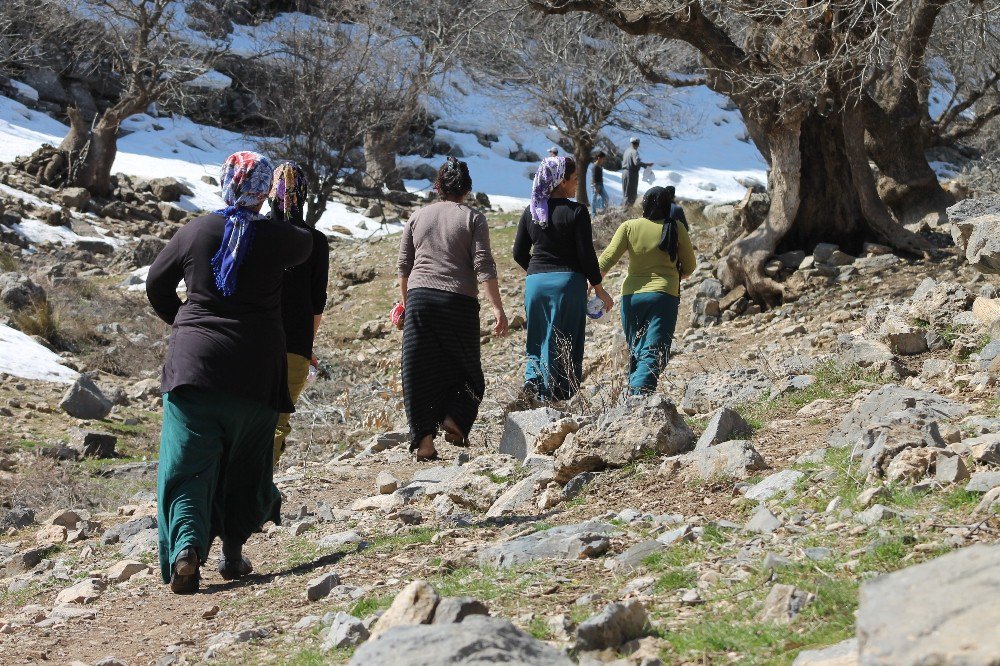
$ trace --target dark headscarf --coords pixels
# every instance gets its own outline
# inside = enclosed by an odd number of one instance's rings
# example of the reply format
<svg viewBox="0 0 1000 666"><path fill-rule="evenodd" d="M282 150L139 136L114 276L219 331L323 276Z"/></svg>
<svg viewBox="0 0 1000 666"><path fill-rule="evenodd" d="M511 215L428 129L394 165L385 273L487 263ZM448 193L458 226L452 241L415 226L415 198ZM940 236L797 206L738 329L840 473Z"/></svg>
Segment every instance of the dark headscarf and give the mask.
<svg viewBox="0 0 1000 666"><path fill-rule="evenodd" d="M304 171L298 164L288 161L284 161L275 169L272 187L268 197L271 209L276 218L282 218L287 221L297 224L304 224L304 218L303 210L308 190L308 183Z"/></svg>
<svg viewBox="0 0 1000 666"><path fill-rule="evenodd" d="M675 188L671 186L666 187L654 186L645 192L642 203L643 215L646 219L664 224L658 247L669 255L673 261L677 261L678 253L678 237L677 222L674 218L672 211L674 204Z"/></svg>

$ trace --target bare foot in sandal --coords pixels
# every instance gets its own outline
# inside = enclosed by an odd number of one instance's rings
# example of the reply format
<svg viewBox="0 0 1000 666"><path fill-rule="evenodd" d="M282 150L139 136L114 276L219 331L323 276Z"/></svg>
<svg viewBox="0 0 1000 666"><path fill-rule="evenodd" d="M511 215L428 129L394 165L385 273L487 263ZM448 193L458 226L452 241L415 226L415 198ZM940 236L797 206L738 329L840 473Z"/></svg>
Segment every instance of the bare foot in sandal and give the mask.
<svg viewBox="0 0 1000 666"><path fill-rule="evenodd" d="M433 435L427 435L420 440L418 447L414 454L418 462L438 460L438 455L433 443Z"/></svg>
<svg viewBox="0 0 1000 666"><path fill-rule="evenodd" d="M468 439L461 431L459 427L450 416L446 416L441 426L445 431L445 440L455 445L464 447L469 445Z"/></svg>

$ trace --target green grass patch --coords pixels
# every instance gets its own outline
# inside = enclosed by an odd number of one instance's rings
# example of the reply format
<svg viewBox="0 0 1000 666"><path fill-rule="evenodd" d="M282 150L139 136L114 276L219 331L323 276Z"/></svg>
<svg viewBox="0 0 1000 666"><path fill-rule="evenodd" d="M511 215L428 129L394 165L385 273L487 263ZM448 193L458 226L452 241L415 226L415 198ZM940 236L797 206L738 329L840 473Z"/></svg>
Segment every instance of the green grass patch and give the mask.
<svg viewBox="0 0 1000 666"><path fill-rule="evenodd" d="M391 604L394 597L389 593L384 595L375 595L362 597L350 608L349 613L354 616L362 619L375 613L380 610L387 609Z"/></svg>
<svg viewBox="0 0 1000 666"><path fill-rule="evenodd" d="M392 552L413 544L429 544L436 530L430 527L421 527L402 534L398 534L376 538L363 552L366 555L372 552L379 553L387 553Z"/></svg>
<svg viewBox="0 0 1000 666"><path fill-rule="evenodd" d="M880 573L888 573L901 568L904 564L902 560L911 550L900 537L891 537L877 543L867 552L860 557L861 570Z"/></svg>
<svg viewBox="0 0 1000 666"><path fill-rule="evenodd" d="M534 616L528 625L527 630L534 638L541 640L550 640L552 637L552 633L549 628L546 619L541 616Z"/></svg>
<svg viewBox="0 0 1000 666"><path fill-rule="evenodd" d="M978 505L982 498L982 494L976 492L968 491L963 488L955 488L946 494L941 498L944 506L950 509L966 509Z"/></svg>

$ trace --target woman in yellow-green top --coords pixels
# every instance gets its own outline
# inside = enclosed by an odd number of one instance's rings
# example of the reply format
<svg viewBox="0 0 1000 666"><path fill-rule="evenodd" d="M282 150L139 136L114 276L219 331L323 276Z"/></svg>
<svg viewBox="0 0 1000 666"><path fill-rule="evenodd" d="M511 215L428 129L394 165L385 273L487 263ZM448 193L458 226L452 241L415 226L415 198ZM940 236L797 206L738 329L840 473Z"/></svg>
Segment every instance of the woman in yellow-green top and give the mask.
<svg viewBox="0 0 1000 666"><path fill-rule="evenodd" d="M683 211L674 201L674 187L653 187L645 193L642 204L644 217L625 221L618 228L610 244L599 258L599 270L605 275L628 251L629 259L627 276L623 285L621 303L622 324L630 350L629 387L633 394L651 393L656 390L658 378L668 359L677 319L680 300L680 280L692 275L696 262Z"/></svg>

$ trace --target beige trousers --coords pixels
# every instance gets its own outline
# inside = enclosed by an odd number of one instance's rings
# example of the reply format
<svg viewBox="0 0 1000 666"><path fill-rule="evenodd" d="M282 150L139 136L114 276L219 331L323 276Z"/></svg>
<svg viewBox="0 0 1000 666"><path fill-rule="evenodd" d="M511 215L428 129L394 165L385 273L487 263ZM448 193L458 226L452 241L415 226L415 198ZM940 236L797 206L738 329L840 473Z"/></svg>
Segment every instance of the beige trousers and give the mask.
<svg viewBox="0 0 1000 666"><path fill-rule="evenodd" d="M287 357L288 373L288 390L293 405L297 403L298 399L306 384L310 366L310 360L302 356L289 353ZM291 414L282 412L279 416L275 432L273 452L273 460L275 467L285 449L287 435L291 432L290 420Z"/></svg>

